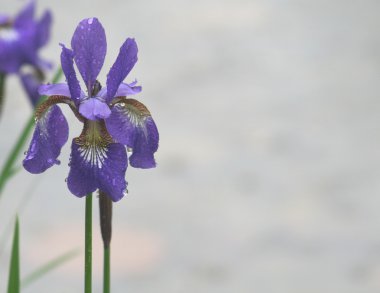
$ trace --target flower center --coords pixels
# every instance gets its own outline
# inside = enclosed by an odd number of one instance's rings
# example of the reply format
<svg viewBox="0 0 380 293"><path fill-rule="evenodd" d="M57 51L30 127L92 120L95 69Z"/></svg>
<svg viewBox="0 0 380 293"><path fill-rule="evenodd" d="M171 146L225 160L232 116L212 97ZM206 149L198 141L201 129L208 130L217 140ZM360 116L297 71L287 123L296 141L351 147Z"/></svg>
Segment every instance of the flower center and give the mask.
<svg viewBox="0 0 380 293"><path fill-rule="evenodd" d="M104 121L100 120L95 121L87 120L84 123L84 127L82 132L79 137L75 138L75 142L79 145L80 154L83 160L92 166L95 166L99 168L102 168L104 162L107 157L107 149L109 144L113 142L113 141L106 128Z"/></svg>

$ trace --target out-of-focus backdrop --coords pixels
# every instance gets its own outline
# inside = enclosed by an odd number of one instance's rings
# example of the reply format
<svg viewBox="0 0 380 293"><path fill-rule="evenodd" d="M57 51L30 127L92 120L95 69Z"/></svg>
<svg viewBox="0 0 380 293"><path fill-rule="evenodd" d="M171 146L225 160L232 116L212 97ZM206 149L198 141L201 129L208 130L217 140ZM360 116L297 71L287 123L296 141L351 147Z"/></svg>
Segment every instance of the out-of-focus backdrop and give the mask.
<svg viewBox="0 0 380 293"><path fill-rule="evenodd" d="M261 292L266 293L349 293L380 292L380 100L379 94L380 72L379 1L228 0L95 1L41 0L37 3L39 16L47 7L53 11L54 21L51 41L41 54L58 65L61 42L69 45L73 31L82 18L97 16L106 30L108 46L106 61L99 79L103 81L125 37L135 37L139 46L139 60L127 81L137 78L144 87L138 98L149 107L160 130L160 147L156 156L159 167L151 170L127 169L129 195L114 206L114 230L112 242L112 288L114 293L132 292L199 293ZM84 248L84 200L72 196L66 187L70 142L60 156L62 163L39 176L29 174L23 170L8 184L0 202L0 236L12 224L15 210L20 208L22 277L43 263L72 248ZM16 78L8 79L4 116L0 122L0 165L5 157L32 111ZM83 287L83 254L30 286L23 292L81 292ZM102 256L96 200L94 202L94 292L100 292ZM10 236L0 254L0 290L5 291L10 248ZM23 5L24 1L2 0L0 11L14 14ZM70 125L70 139L80 134L80 125L70 111L65 109Z"/></svg>

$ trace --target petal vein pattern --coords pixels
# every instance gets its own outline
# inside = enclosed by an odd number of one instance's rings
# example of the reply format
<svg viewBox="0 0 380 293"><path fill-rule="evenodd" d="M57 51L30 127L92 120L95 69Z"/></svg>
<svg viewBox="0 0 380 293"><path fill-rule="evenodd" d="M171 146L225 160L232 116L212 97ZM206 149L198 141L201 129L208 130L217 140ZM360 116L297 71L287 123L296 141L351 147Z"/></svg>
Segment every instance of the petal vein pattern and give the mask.
<svg viewBox="0 0 380 293"><path fill-rule="evenodd" d="M125 179L125 174L127 167L127 154L124 146L114 142L107 132L105 128L104 122L98 121L86 121L84 129L80 137L74 139L72 145L72 150L70 162L70 171L67 183L70 190L76 196L81 197L99 188L108 194L113 201L118 201L124 196L124 192L127 186Z"/></svg>
<svg viewBox="0 0 380 293"><path fill-rule="evenodd" d="M23 165L26 170L32 173L41 173L55 164L60 163L57 159L60 153L62 147L66 142L68 138L68 125L66 120L58 106L54 105L47 110L38 121L28 150L25 158L23 161Z"/></svg>
<svg viewBox="0 0 380 293"><path fill-rule="evenodd" d="M133 152L130 161L131 166L138 168L152 168L156 166L154 155L158 148L158 144L159 136L157 128L154 121L151 116L149 110L141 103L133 99L122 99L112 108L110 117L105 120L108 131L115 140L133 149Z"/></svg>

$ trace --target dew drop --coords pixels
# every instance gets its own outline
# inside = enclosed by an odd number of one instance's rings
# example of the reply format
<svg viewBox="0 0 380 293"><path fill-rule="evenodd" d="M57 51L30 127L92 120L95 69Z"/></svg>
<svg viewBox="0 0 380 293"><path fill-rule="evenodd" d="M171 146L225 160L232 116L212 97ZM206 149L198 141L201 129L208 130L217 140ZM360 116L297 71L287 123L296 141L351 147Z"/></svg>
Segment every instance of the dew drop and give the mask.
<svg viewBox="0 0 380 293"><path fill-rule="evenodd" d="M24 155L27 155L27 151L24 151Z"/></svg>
<svg viewBox="0 0 380 293"><path fill-rule="evenodd" d="M65 179L65 182L69 181L68 180L67 176Z"/></svg>

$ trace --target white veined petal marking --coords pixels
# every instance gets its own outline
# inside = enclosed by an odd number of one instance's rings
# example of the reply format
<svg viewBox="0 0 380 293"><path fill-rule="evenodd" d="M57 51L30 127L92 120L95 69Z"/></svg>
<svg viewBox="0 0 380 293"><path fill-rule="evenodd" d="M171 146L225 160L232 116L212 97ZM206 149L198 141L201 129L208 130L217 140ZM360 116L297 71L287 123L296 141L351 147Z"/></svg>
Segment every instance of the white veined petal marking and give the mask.
<svg viewBox="0 0 380 293"><path fill-rule="evenodd" d="M146 120L148 116L149 118L151 115L149 111L146 107L145 105L134 99L125 99L115 105L117 109L125 114L127 119L136 127L138 127L142 129L144 133L144 134L147 138Z"/></svg>
<svg viewBox="0 0 380 293"><path fill-rule="evenodd" d="M41 118L37 119L38 118L35 118L35 122L38 123L39 130L40 132L40 136L47 137L48 135L48 131L47 126L48 128L48 122L50 118L50 116L52 112L53 108L51 107L43 114Z"/></svg>
<svg viewBox="0 0 380 293"><path fill-rule="evenodd" d="M74 140L79 146L79 150L80 156L84 161L92 167L96 167L100 169L103 167L104 163L108 156L107 155L108 145L113 142L112 138L111 138L106 129L103 121L94 121L86 120L82 134Z"/></svg>
<svg viewBox="0 0 380 293"><path fill-rule="evenodd" d="M87 163L94 167L101 169L107 156L107 148L102 146L99 146L95 144L91 144L91 145L80 147L79 150L81 158Z"/></svg>

